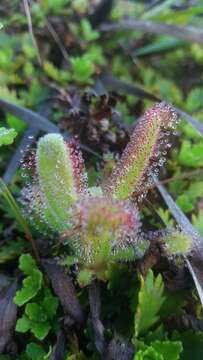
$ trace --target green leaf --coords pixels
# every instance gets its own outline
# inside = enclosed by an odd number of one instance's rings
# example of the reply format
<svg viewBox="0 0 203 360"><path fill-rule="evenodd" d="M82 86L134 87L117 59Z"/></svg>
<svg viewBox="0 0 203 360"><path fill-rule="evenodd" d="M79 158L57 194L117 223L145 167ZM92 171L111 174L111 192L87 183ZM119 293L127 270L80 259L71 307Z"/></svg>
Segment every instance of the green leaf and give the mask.
<svg viewBox="0 0 203 360"><path fill-rule="evenodd" d="M35 343L31 343L26 346L26 354L29 356L31 360L44 360L44 357L46 354L43 348L39 345Z"/></svg>
<svg viewBox="0 0 203 360"><path fill-rule="evenodd" d="M47 320L47 316L43 308L39 304L35 303L27 303L25 309L25 313L31 321L41 322L45 322Z"/></svg>
<svg viewBox="0 0 203 360"><path fill-rule="evenodd" d="M203 141L196 143L197 144L192 144L192 142L188 140L184 140L182 143L180 151L178 156L178 160L180 163L181 164L189 167L196 168L203 166Z"/></svg>
<svg viewBox="0 0 203 360"><path fill-rule="evenodd" d="M44 206L42 208L45 217L50 225L57 231L57 230L61 232L67 230L68 224L68 209L72 203L78 199L79 193L83 191L82 176L78 170L79 166L79 157L78 153L74 154L74 144L70 143L65 143L62 136L58 134L48 134L41 138L38 143L36 156L37 158L37 170L39 178L39 185L41 193L42 193ZM75 168L77 168L77 176L76 173ZM81 167L81 160L80 162L80 169Z"/></svg>
<svg viewBox="0 0 203 360"><path fill-rule="evenodd" d="M22 289L18 290L14 298L14 301L16 305L21 306L23 305L31 299L37 294L40 289L42 285L42 279L43 279L41 271L38 270L35 262L31 255L27 254L23 254L20 258L19 263L19 267L24 273L24 274L28 275L23 281L23 285Z"/></svg>
<svg viewBox="0 0 203 360"><path fill-rule="evenodd" d="M6 201L10 207L16 219L22 228L26 235L27 239L32 239L32 235L26 221L19 208L18 205L15 200L7 186L4 181L0 178L0 194Z"/></svg>
<svg viewBox="0 0 203 360"><path fill-rule="evenodd" d="M192 215L192 222L193 224L199 232L202 237L203 235L203 210L200 210L197 215L193 214Z"/></svg>
<svg viewBox="0 0 203 360"><path fill-rule="evenodd" d="M34 269L32 273L33 274L29 276L23 280L23 285L22 289L17 291L15 297L14 296L14 301L16 305L21 306L23 305L35 296L36 296L42 285L42 273L38 270Z"/></svg>
<svg viewBox="0 0 203 360"><path fill-rule="evenodd" d="M94 66L90 58L86 53L84 56L71 58L70 57L70 61L72 66L73 75L72 75L74 80L80 84L87 83L87 84L92 82L91 76L93 75L94 71Z"/></svg>
<svg viewBox="0 0 203 360"><path fill-rule="evenodd" d="M146 55L159 53L171 50L184 46L186 43L186 42L182 40L165 36L158 39L158 40L154 42L139 48L134 51L134 55L139 56L144 56Z"/></svg>
<svg viewBox="0 0 203 360"><path fill-rule="evenodd" d="M189 92L189 93L186 100L185 109L187 111L190 113L194 111L197 111L202 108L203 89L203 87L197 87L193 89Z"/></svg>
<svg viewBox="0 0 203 360"><path fill-rule="evenodd" d="M14 302L19 306L21 306L27 302L35 296L41 288L42 284L43 277L41 272L37 269L36 264L31 255L27 254L23 254L20 258L19 263L19 268L27 275L28 275L23 281L23 285L22 289L18 290L14 299Z"/></svg>
<svg viewBox="0 0 203 360"><path fill-rule="evenodd" d="M142 276L140 277L141 281L141 288L138 295L138 305L137 310L135 316L135 335L136 337L141 334L145 333L150 327L156 323L159 319L158 313L164 301L164 297L163 294L164 290L164 286L162 278L160 274L155 278L153 274L152 270L149 270L145 280Z"/></svg>
<svg viewBox="0 0 203 360"><path fill-rule="evenodd" d="M27 247L27 242L20 238L15 240L10 240L1 246L0 251L0 264L6 263L7 262L17 257L24 252Z"/></svg>
<svg viewBox="0 0 203 360"><path fill-rule="evenodd" d="M45 61L43 65L43 68L47 75L56 82L62 84L60 85L65 85L70 79L70 73L61 69L60 70L54 66L51 62L47 61Z"/></svg>
<svg viewBox="0 0 203 360"><path fill-rule="evenodd" d="M43 340L48 334L50 329L51 329L51 325L47 322L43 322L45 323L32 323L31 330L32 332L39 340Z"/></svg>
<svg viewBox="0 0 203 360"><path fill-rule="evenodd" d="M176 332L175 332L172 339L181 341L183 346L183 351L180 356L180 360L199 360L203 359L203 332L197 331L199 332L195 332L191 330L190 330L180 334Z"/></svg>
<svg viewBox="0 0 203 360"><path fill-rule="evenodd" d="M87 19L82 19L81 21L81 25L83 36L85 41L92 41L98 39L99 35L99 33L93 30L90 23Z"/></svg>
<svg viewBox="0 0 203 360"><path fill-rule="evenodd" d="M165 143L166 145L168 135L172 126L174 126L177 120L174 109L170 106L163 102L157 104L148 110L138 122L135 127L128 144L116 166L113 170L111 175L104 188L106 194L110 197L124 200L129 198L133 193L142 196L149 186L150 173L152 170L151 163L153 157L153 168L157 161L157 168L163 164L164 160L160 159L163 148L161 148L159 144L163 144L163 138L165 138ZM164 148L165 152L166 154L166 148Z"/></svg>
<svg viewBox="0 0 203 360"><path fill-rule="evenodd" d="M177 205L182 209L185 213L190 212L193 210L194 206L194 202L192 202L187 194L188 193L184 193L184 194L179 195L176 200Z"/></svg>
<svg viewBox="0 0 203 360"><path fill-rule="evenodd" d="M59 303L57 298L51 294L50 290L48 289L46 289L45 297L44 298L41 304L44 311L49 319L52 319L56 313L58 306Z"/></svg>
<svg viewBox="0 0 203 360"><path fill-rule="evenodd" d="M151 345L155 351L161 355L162 355L164 360L177 360L181 358L179 356L183 349L181 342L167 341L157 341L159 340L152 342Z"/></svg>
<svg viewBox="0 0 203 360"><path fill-rule="evenodd" d="M1 127L0 130L0 146L4 145L8 145L13 143L14 140L17 135L16 131L13 129L6 129L5 127Z"/></svg>
<svg viewBox="0 0 203 360"><path fill-rule="evenodd" d="M159 340L163 341L166 340L167 336L167 334L164 328L164 327L163 323L156 328L156 329L152 331L148 331L144 339L145 344L150 345L150 343L154 341ZM135 344L136 344L138 340L136 340Z"/></svg>
<svg viewBox="0 0 203 360"><path fill-rule="evenodd" d="M16 327L16 331L19 332L25 333L26 332L30 329L30 322L27 316L25 315L24 315L19 319L17 320Z"/></svg>
<svg viewBox="0 0 203 360"><path fill-rule="evenodd" d="M7 113L6 116L6 121L9 127L13 128L15 129L17 133L22 133L26 128L26 124L24 122L13 115L9 113Z"/></svg>
<svg viewBox="0 0 203 360"><path fill-rule="evenodd" d="M31 275L32 274L34 269L38 269L37 268L36 264L34 260L30 254L22 254L19 260L19 267L22 272L27 275Z"/></svg>
<svg viewBox="0 0 203 360"><path fill-rule="evenodd" d="M154 347L148 347L147 349L143 350L139 350L136 354L134 358L134 360L164 360L163 356L155 351L156 350L152 348Z"/></svg>
<svg viewBox="0 0 203 360"><path fill-rule="evenodd" d="M197 199L202 197L203 191L203 182L201 181L193 181L195 182L191 183L188 189L184 191L184 193L179 196L178 197L176 201L178 205L182 208L182 210L186 212L190 212L194 207L197 201Z"/></svg>
<svg viewBox="0 0 203 360"><path fill-rule="evenodd" d="M183 348L181 342L179 341L161 341L157 340L152 342L151 343L147 348L144 343L138 343L138 348L141 347L141 348L136 354L134 358L134 360L176 360L180 359L180 354Z"/></svg>

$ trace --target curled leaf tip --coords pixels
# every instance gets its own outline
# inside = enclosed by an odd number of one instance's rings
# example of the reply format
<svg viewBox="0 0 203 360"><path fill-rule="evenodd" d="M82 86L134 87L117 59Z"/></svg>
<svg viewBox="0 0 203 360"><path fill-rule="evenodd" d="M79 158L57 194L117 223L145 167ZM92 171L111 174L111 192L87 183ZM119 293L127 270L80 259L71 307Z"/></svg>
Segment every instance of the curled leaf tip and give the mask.
<svg viewBox="0 0 203 360"><path fill-rule="evenodd" d="M167 149L171 147L168 138L171 130L175 128L177 121L177 116L173 107L165 102L161 102L150 108L138 122L133 132L129 142L121 157L112 173L111 177L104 187L104 191L109 197L120 199L128 199L134 192L138 197L143 196L150 185L151 177L150 173L157 174L158 168L164 164Z"/></svg>

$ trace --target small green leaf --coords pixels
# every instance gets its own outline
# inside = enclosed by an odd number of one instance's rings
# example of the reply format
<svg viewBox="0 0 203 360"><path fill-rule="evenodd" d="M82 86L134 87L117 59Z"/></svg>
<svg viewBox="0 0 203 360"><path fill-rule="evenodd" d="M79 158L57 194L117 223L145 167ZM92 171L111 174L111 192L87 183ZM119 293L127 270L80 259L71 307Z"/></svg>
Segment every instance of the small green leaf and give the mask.
<svg viewBox="0 0 203 360"><path fill-rule="evenodd" d="M1 246L0 251L0 264L6 263L7 262L17 257L24 252L28 245L26 241L20 238L15 240L10 240Z"/></svg>
<svg viewBox="0 0 203 360"><path fill-rule="evenodd" d="M194 203L192 202L187 194L188 193L184 193L180 195L179 195L176 200L177 205L186 213L190 212L192 211L194 207Z"/></svg>
<svg viewBox="0 0 203 360"><path fill-rule="evenodd" d="M87 83L91 83L92 81L91 76L93 75L94 71L94 66L92 62L90 56L89 58L88 54L86 54L79 57L70 58L70 60L72 67L73 75L73 79L80 84Z"/></svg>
<svg viewBox="0 0 203 360"><path fill-rule="evenodd" d="M161 355L162 355L164 360L177 360L181 358L179 356L183 349L181 342L169 341L158 341L158 340L153 342L149 345L152 346L155 350L155 351Z"/></svg>
<svg viewBox="0 0 203 360"><path fill-rule="evenodd" d="M16 131L13 129L6 129L5 127L1 127L0 130L0 146L4 145L8 145L13 143L14 140L17 135Z"/></svg>
<svg viewBox="0 0 203 360"><path fill-rule="evenodd" d="M192 215L192 222L193 224L199 232L202 237L203 235L203 210L200 210L197 215L193 214Z"/></svg>
<svg viewBox="0 0 203 360"><path fill-rule="evenodd" d="M147 349L143 350L139 350L136 354L134 358L134 360L165 360L161 354L157 353L153 347L148 347Z"/></svg>
<svg viewBox="0 0 203 360"><path fill-rule="evenodd" d="M164 299L163 293L164 289L164 285L160 273L155 279L152 271L150 269L145 280L141 275L141 288L138 295L138 305L137 310L135 316L135 335L136 337L140 334L144 333L153 325L159 320L158 313L163 303Z"/></svg>
<svg viewBox="0 0 203 360"><path fill-rule="evenodd" d="M45 322L47 320L47 316L43 309L39 304L35 303L27 303L25 309L25 313L31 321L41 322Z"/></svg>
<svg viewBox="0 0 203 360"><path fill-rule="evenodd" d="M34 260L30 254L22 254L19 260L19 267L22 272L27 275L31 275L32 274L34 269L38 269L37 268L36 264Z"/></svg>
<svg viewBox="0 0 203 360"><path fill-rule="evenodd" d="M33 258L28 254L24 254L20 256L19 264L19 268L28 276L23 280L23 284L22 289L18 290L14 299L14 302L19 306L21 306L27 302L35 296L38 292L42 285L42 283L43 277L41 272L37 269L36 264Z"/></svg>
<svg viewBox="0 0 203 360"><path fill-rule="evenodd" d="M50 324L47 322L43 322L45 323L32 323L31 330L31 331L36 337L37 338L40 340L42 340L48 335L49 331L51 328Z"/></svg>
<svg viewBox="0 0 203 360"><path fill-rule="evenodd" d="M34 269L32 273L33 274L29 276L23 280L23 285L22 289L17 291L15 297L14 296L14 301L16 305L21 306L23 305L31 299L37 294L40 289L42 285L42 273L38 270Z"/></svg>
<svg viewBox="0 0 203 360"><path fill-rule="evenodd" d="M51 294L50 290L48 289L46 289L45 297L44 298L41 304L47 317L50 319L52 319L56 313L58 306L59 303L57 298Z"/></svg>
<svg viewBox="0 0 203 360"><path fill-rule="evenodd" d="M90 22L86 19L82 19L81 22L81 26L84 39L84 40L88 41L92 41L98 39L99 35L99 32L94 31L91 26Z"/></svg>
<svg viewBox="0 0 203 360"><path fill-rule="evenodd" d="M35 343L31 343L26 346L26 354L29 356L31 360L44 360L44 357L46 354L43 348L39 345Z"/></svg>
<svg viewBox="0 0 203 360"><path fill-rule="evenodd" d="M202 108L203 89L203 87L194 87L189 93L186 100L185 109L187 111L190 113L194 111L196 111Z"/></svg>
<svg viewBox="0 0 203 360"><path fill-rule="evenodd" d="M184 165L193 168L198 168L202 166L203 166L203 143L202 139L200 142L194 144L190 141L188 140L184 140L182 143L178 157L178 160L181 165Z"/></svg>
<svg viewBox="0 0 203 360"><path fill-rule="evenodd" d="M26 332L30 329L30 322L27 316L25 315L24 315L19 319L17 320L16 327L16 331L19 332L25 333Z"/></svg>

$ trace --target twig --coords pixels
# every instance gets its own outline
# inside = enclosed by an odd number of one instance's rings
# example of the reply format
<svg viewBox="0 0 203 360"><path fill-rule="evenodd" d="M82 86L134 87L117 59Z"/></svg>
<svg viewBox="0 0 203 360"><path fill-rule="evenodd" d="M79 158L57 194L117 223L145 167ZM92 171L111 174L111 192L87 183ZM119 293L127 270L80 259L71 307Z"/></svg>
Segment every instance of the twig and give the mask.
<svg viewBox="0 0 203 360"><path fill-rule="evenodd" d="M132 360L135 352L135 350L131 343L118 334L114 334L114 336L112 340L109 344L107 349L106 354L105 360Z"/></svg>
<svg viewBox="0 0 203 360"><path fill-rule="evenodd" d="M203 31L194 27L190 26L186 27L168 24L160 23L155 22L147 20L135 20L131 18L114 23L105 23L101 25L99 29L104 32L114 31L131 30L129 29L139 30L148 33L162 34L171 36L188 41L195 42L203 44Z"/></svg>
<svg viewBox="0 0 203 360"><path fill-rule="evenodd" d="M55 345L54 346L50 357L49 360L62 360L64 358L65 344L65 337L63 332L61 331L59 331L57 335L57 340Z"/></svg>
<svg viewBox="0 0 203 360"><path fill-rule="evenodd" d="M174 181L181 180L185 178L187 179L192 177L196 175L201 175L199 174L203 173L203 169L196 169L198 170L189 171L191 172L182 173L181 175L168 178L159 181L160 184L166 184L172 181ZM153 187L156 185L154 184L152 187Z"/></svg>
<svg viewBox="0 0 203 360"><path fill-rule="evenodd" d="M76 292L71 276L69 276L67 272L65 272L63 267L51 260L44 259L40 262L44 268L47 275L51 282L53 289L55 293L58 297L65 313L71 317L79 328L81 327L84 321L84 315L76 293Z"/></svg>
<svg viewBox="0 0 203 360"><path fill-rule="evenodd" d="M63 45L63 44L60 39L58 35L54 29L51 23L47 20L46 21L46 25L48 30L52 36L54 40L61 52L64 58L68 63L69 61L69 56L67 51Z"/></svg>
<svg viewBox="0 0 203 360"><path fill-rule="evenodd" d="M90 309L92 324L94 332L95 340L95 345L103 360L104 358L105 360L105 352L107 347L106 342L104 338L104 327L100 319L101 302L100 295L100 290L97 283L93 282L89 287L89 295Z"/></svg>
<svg viewBox="0 0 203 360"><path fill-rule="evenodd" d="M131 94L137 96L141 97L146 98L153 101L161 101L157 96L147 91L140 86L129 83L122 80L120 80L113 76L109 74L102 74L99 79L100 83L102 83L103 86L109 90L114 90L123 92Z"/></svg>
<svg viewBox="0 0 203 360"><path fill-rule="evenodd" d="M34 35L33 29L32 22L28 0L23 0L24 7L27 19L28 24L28 28L32 41L34 48L35 48L38 61L39 65L42 66L42 61L39 50L37 42Z"/></svg>

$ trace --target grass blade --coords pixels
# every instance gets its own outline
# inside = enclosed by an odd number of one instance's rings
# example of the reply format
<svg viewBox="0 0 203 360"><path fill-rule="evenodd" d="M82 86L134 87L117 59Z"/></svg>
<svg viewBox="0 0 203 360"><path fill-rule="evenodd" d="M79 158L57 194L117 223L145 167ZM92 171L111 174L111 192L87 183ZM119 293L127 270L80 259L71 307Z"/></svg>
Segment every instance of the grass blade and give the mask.
<svg viewBox="0 0 203 360"><path fill-rule="evenodd" d="M103 86L109 90L114 90L123 92L134 95L139 97L146 98L153 101L160 101L160 99L151 93L142 88L141 86L133 85L124 81L118 79L110 75L104 74L99 78L99 79Z"/></svg>
<svg viewBox="0 0 203 360"><path fill-rule="evenodd" d="M100 31L105 32L114 31L133 30L137 30L142 31L145 33L152 33L156 34L167 35L180 39L191 42L195 42L203 44L203 30L190 26L179 26L170 24L160 23L155 22L148 20L135 20L131 18L114 23L105 23L100 26Z"/></svg>
<svg viewBox="0 0 203 360"><path fill-rule="evenodd" d="M186 45L186 42L182 40L169 37L164 37L166 38L158 39L160 40L153 43L139 48L134 51L133 54L135 56L145 56L155 54L165 53L166 52L175 50Z"/></svg>
<svg viewBox="0 0 203 360"><path fill-rule="evenodd" d="M57 126L43 116L31 110L25 108L19 105L11 103L7 101L0 99L0 108L5 111L10 113L15 116L21 119L26 123L31 126L46 131L44 132L48 132L59 133L59 130Z"/></svg>
<svg viewBox="0 0 203 360"><path fill-rule="evenodd" d="M18 222L25 234L26 239L31 243L33 249L33 253L34 253L37 260L39 260L39 254L34 240L32 237L32 235L28 225L19 208L15 200L7 186L1 178L0 179L0 193L2 196L6 201L10 207L15 217L17 222Z"/></svg>

